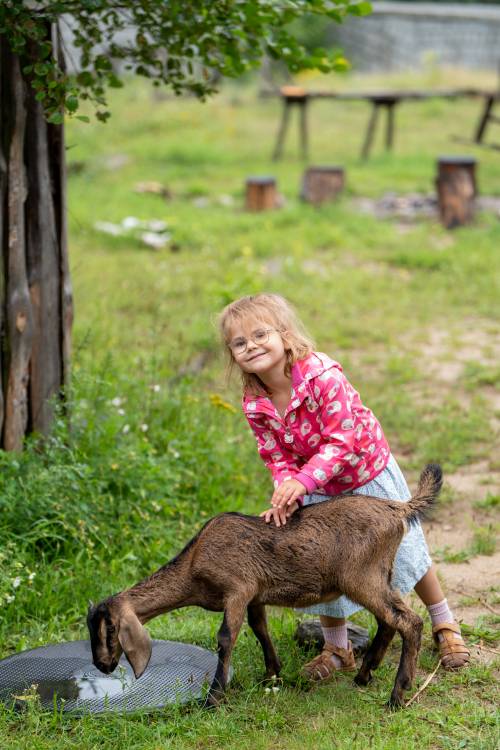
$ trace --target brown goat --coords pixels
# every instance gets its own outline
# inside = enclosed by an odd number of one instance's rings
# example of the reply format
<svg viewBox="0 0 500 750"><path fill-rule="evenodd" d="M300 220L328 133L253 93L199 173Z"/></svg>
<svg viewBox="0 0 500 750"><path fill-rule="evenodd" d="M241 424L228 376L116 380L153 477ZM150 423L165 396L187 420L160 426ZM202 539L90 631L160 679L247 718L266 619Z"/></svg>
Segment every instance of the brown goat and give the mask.
<svg viewBox="0 0 500 750"><path fill-rule="evenodd" d="M343 594L372 612L378 622L378 629L355 679L357 684L366 685L371 678L371 670L377 668L396 631L402 636L402 651L398 671L389 703L393 706L404 706L404 690L410 689L415 673L423 623L390 585L395 554L408 528L431 504L441 489L442 475L439 465L429 464L421 474L417 491L409 502L389 501L361 495L340 496L296 511L285 526L266 524L262 518L235 513L224 513L212 518L173 560L133 587L90 607L87 617L94 663L102 672L109 673L115 669L123 650L138 679L145 670L151 655L151 640L143 624L157 616L177 608L196 605L211 611L224 611L223 621L218 633L218 665L206 700L207 705L218 705L227 683L231 653L247 612L249 624L263 648L267 679L279 674L280 663L267 629L265 605L304 607L334 600Z"/></svg>

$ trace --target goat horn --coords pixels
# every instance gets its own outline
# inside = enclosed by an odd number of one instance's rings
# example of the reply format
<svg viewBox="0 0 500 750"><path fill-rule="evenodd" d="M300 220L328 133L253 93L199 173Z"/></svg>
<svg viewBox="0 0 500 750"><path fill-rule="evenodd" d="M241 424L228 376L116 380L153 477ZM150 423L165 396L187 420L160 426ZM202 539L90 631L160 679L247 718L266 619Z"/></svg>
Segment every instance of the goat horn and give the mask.
<svg viewBox="0 0 500 750"><path fill-rule="evenodd" d="M95 608L94 607L94 603L89 599L88 603L89 609Z"/></svg>

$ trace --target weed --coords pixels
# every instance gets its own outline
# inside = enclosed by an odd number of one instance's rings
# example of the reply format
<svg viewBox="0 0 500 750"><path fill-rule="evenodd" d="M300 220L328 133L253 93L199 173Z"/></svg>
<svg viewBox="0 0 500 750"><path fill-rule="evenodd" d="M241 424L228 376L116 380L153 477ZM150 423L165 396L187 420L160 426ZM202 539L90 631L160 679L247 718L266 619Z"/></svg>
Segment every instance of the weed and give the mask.
<svg viewBox="0 0 500 750"><path fill-rule="evenodd" d="M479 527L475 529L471 546L471 553L475 555L491 555L495 554L498 529L495 525L490 524L487 526Z"/></svg>
<svg viewBox="0 0 500 750"><path fill-rule="evenodd" d="M481 510L486 511L495 510L500 504L500 495L496 494L491 494L489 492L485 499L474 503L474 507Z"/></svg>
<svg viewBox="0 0 500 750"><path fill-rule="evenodd" d="M435 551L435 556L437 560L447 563L460 563L467 562L472 555L469 549L464 549L459 551L453 550L448 546L446 546L443 548Z"/></svg>

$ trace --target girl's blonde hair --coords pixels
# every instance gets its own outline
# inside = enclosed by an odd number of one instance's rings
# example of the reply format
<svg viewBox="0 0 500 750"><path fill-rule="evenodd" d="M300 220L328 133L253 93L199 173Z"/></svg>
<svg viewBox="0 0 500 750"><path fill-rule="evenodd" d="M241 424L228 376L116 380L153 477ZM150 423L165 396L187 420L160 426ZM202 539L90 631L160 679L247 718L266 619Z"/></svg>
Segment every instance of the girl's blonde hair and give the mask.
<svg viewBox="0 0 500 750"><path fill-rule="evenodd" d="M277 294L269 293L258 294L245 296L227 305L218 316L219 328L227 359L227 377L231 377L235 362L229 343L229 338L234 324L250 318L271 326L280 333L284 344L286 356L285 374L290 375L293 364L309 355L314 350L314 343L301 322L291 304L283 297ZM244 393L253 393L257 395L267 395L268 391L264 383L257 375L241 371L241 379Z"/></svg>

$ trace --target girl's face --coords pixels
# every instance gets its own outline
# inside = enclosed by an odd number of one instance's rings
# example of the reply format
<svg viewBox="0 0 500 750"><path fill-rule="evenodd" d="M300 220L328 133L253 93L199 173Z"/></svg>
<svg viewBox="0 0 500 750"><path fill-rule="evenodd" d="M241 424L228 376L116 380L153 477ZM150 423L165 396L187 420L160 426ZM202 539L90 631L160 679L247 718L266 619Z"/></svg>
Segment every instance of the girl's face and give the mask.
<svg viewBox="0 0 500 750"><path fill-rule="evenodd" d="M230 331L228 343L235 361L244 372L255 374L262 377L267 373L279 369L283 372L286 362L286 355L283 340L279 332L274 329L271 325L261 320L252 318L248 320L235 323Z"/></svg>

